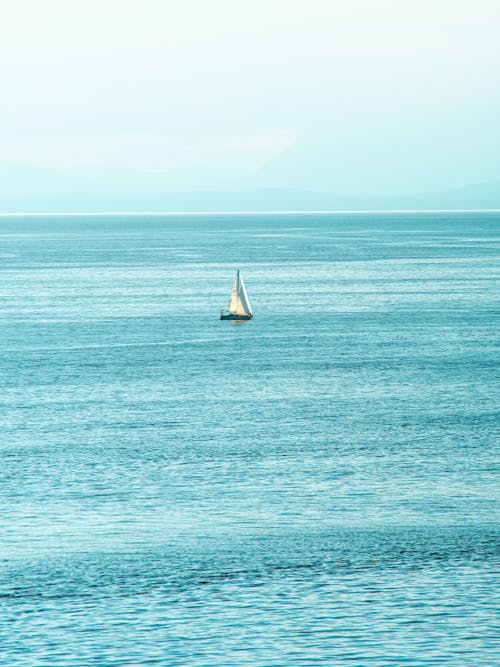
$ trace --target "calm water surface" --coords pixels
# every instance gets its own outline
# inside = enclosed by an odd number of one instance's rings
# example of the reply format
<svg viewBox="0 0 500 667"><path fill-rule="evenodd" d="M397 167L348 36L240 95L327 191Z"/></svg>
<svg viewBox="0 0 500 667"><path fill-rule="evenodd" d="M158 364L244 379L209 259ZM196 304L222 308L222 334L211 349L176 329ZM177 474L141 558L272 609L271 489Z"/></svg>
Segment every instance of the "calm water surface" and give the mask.
<svg viewBox="0 0 500 667"><path fill-rule="evenodd" d="M491 667L500 662L495 611L498 553L498 478L495 470L498 436L498 259L500 247L500 214L427 214L27 217L0 218L0 664L9 667L241 666L334 665L362 667ZM237 267L242 270L256 315L250 323L219 322Z"/></svg>

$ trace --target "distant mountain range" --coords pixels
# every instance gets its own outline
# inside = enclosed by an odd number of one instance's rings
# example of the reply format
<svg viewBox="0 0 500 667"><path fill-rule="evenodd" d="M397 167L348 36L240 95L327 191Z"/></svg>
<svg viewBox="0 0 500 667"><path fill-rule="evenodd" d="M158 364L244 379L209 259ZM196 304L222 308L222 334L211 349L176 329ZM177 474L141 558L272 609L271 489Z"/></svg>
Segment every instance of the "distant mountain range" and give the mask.
<svg viewBox="0 0 500 667"><path fill-rule="evenodd" d="M161 194L157 192L149 194L141 191L135 193L131 187L127 193L66 192L61 194L40 193L29 196L14 195L0 196L0 213L35 213L66 212L70 213L117 212L171 212L286 211L305 210L309 211L348 210L500 210L500 180L447 190L407 195L347 195L290 188L273 188L202 190Z"/></svg>

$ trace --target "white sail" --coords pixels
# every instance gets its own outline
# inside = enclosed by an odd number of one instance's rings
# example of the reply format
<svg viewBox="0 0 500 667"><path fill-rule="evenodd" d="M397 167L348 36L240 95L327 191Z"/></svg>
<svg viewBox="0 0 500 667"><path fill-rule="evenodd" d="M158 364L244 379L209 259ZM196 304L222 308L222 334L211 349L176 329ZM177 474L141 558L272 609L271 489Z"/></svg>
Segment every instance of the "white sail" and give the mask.
<svg viewBox="0 0 500 667"><path fill-rule="evenodd" d="M252 311L245 287L239 271L237 271L231 294L230 300L228 306L228 311L237 315L252 315Z"/></svg>
<svg viewBox="0 0 500 667"><path fill-rule="evenodd" d="M238 307L239 303L239 271L238 271L235 278L233 285L231 294L228 306L228 312L236 312L236 308Z"/></svg>
<svg viewBox="0 0 500 667"><path fill-rule="evenodd" d="M240 300L244 310L248 315L253 315L252 310L248 296L242 277L240 275Z"/></svg>

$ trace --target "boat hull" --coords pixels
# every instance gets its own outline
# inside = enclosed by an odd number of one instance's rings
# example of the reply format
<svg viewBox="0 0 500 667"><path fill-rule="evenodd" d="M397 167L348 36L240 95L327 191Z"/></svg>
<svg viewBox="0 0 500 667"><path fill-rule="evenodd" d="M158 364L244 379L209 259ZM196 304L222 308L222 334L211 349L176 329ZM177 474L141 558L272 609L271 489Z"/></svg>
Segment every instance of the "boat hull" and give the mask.
<svg viewBox="0 0 500 667"><path fill-rule="evenodd" d="M252 315L237 315L233 313L228 313L230 314L221 314L220 317L221 320L234 320L232 321L248 320L252 319Z"/></svg>

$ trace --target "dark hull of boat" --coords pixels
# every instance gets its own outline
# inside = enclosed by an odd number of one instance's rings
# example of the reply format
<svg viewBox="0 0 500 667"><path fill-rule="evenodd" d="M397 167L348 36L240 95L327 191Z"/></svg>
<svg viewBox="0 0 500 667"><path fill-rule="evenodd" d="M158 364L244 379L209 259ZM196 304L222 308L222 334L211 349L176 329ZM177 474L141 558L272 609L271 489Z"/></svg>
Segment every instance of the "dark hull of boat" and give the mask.
<svg viewBox="0 0 500 667"><path fill-rule="evenodd" d="M248 320L252 319L252 315L238 315L231 313L229 314L221 314L220 317L221 320L234 320L232 321Z"/></svg>

